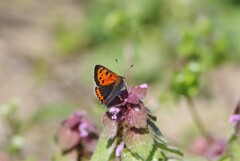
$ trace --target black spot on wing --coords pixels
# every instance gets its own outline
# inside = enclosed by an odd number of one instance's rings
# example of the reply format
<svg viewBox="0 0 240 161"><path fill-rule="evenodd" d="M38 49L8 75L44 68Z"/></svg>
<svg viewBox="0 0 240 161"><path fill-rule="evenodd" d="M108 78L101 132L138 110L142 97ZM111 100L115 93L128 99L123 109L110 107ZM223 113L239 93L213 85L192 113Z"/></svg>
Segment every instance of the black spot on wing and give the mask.
<svg viewBox="0 0 240 161"><path fill-rule="evenodd" d="M102 75L101 76L101 80L106 73L106 75L109 74L109 72L113 73L115 72L113 72L107 68L101 65L95 65L94 70L94 80L97 86L99 87L100 85L100 81L99 83L98 76ZM107 71L105 74L104 70L108 70ZM109 76L112 77L112 74Z"/></svg>

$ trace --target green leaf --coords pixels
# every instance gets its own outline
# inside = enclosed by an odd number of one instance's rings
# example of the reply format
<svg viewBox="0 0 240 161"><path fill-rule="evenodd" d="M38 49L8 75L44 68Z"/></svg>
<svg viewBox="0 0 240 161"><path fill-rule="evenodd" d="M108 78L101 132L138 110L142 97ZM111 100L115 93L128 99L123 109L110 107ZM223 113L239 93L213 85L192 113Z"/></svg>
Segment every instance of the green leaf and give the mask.
<svg viewBox="0 0 240 161"><path fill-rule="evenodd" d="M226 149L225 150L224 154L222 156L218 161L239 161L240 157L240 137L235 133L233 134L232 135L228 141L228 145Z"/></svg>
<svg viewBox="0 0 240 161"><path fill-rule="evenodd" d="M152 129L156 138L163 143L167 144L168 142L164 137L159 129L155 124L153 124L155 123L150 120L148 120L148 124Z"/></svg>
<svg viewBox="0 0 240 161"><path fill-rule="evenodd" d="M220 159L218 160L221 161L232 161L232 158L229 156L225 156Z"/></svg>
<svg viewBox="0 0 240 161"><path fill-rule="evenodd" d="M116 142L117 142L115 138L113 139L107 139L106 136L106 131L104 131L101 135L98 141L98 144L94 153L91 159L91 161L107 161L111 158L110 157L113 153L116 147Z"/></svg>
<svg viewBox="0 0 240 161"><path fill-rule="evenodd" d="M137 154L138 155L145 160L147 159L150 154L151 151L153 147L154 139L152 133L148 132L150 131L146 129L140 129L132 128L130 129L131 128L127 129L126 130L123 134L123 141L128 149L133 153Z"/></svg>
<svg viewBox="0 0 240 161"><path fill-rule="evenodd" d="M142 161L142 160L138 155L131 153L132 152L127 149L124 149L121 154L121 161Z"/></svg>
<svg viewBox="0 0 240 161"><path fill-rule="evenodd" d="M160 151L157 147L158 146L154 146L148 158L147 157L147 161L159 161L163 159L162 153Z"/></svg>
<svg viewBox="0 0 240 161"><path fill-rule="evenodd" d="M163 150L177 154L181 156L183 156L183 154L178 148L170 146L166 144L155 141L155 144L154 145L161 149L162 150Z"/></svg>

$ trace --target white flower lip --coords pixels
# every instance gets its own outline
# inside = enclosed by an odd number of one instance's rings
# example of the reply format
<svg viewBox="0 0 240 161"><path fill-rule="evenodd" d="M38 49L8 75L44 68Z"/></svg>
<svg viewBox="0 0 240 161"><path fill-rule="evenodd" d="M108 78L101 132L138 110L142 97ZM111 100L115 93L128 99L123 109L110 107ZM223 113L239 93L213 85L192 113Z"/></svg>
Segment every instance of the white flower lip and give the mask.
<svg viewBox="0 0 240 161"><path fill-rule="evenodd" d="M142 84L141 83L140 88L148 88L148 85L146 84Z"/></svg>

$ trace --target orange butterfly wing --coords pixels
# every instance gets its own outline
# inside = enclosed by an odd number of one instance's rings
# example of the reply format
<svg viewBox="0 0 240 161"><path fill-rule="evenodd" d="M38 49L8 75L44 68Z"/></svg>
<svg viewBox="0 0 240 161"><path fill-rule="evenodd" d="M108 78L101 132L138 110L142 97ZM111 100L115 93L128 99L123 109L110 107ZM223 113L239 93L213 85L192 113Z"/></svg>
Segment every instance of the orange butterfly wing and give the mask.
<svg viewBox="0 0 240 161"><path fill-rule="evenodd" d="M104 67L100 65L96 65L94 71L94 76L95 82L97 86L106 86L111 84L115 82L118 76L113 72L105 67Z"/></svg>
<svg viewBox="0 0 240 161"><path fill-rule="evenodd" d="M124 81L124 77L120 76L119 76L110 70L105 67L100 65L96 65L94 69L94 79L96 84L95 91L96 95L103 105L107 105L112 102L117 95L121 92L122 88L126 86Z"/></svg>
<svg viewBox="0 0 240 161"><path fill-rule="evenodd" d="M104 98L100 90L100 88L96 87L95 88L95 92L98 98L103 105L104 103Z"/></svg>

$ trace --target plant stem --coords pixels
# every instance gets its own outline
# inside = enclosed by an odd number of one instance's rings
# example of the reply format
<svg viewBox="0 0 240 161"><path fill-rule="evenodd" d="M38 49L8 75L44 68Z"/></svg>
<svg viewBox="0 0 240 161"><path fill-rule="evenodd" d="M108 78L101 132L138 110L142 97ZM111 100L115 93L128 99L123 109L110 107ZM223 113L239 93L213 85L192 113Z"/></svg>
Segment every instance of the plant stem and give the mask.
<svg viewBox="0 0 240 161"><path fill-rule="evenodd" d="M208 132L204 126L202 120L201 120L199 115L193 102L191 97L188 97L187 100L189 104L189 106L187 106L189 111L190 111L192 118L200 132L201 132L201 134L207 138L209 138Z"/></svg>

